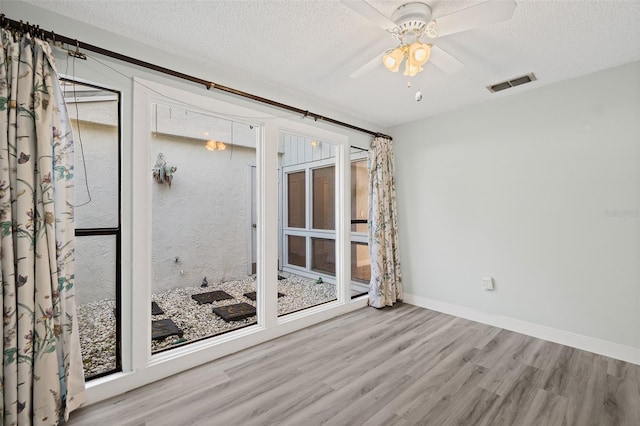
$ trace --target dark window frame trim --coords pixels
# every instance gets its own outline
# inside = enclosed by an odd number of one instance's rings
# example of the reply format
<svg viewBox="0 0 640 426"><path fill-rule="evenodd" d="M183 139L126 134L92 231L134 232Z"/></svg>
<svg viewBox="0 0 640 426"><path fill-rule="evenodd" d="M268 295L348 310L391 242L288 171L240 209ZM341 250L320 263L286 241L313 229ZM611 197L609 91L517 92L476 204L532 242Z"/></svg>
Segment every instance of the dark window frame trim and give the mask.
<svg viewBox="0 0 640 426"><path fill-rule="evenodd" d="M121 262L122 252L122 142L122 93L118 90L83 81L76 80L68 77L59 77L59 81L64 81L72 84L76 84L107 91L112 92L117 96L117 116L118 154L118 183L117 198L118 206L117 210L118 220L117 227L91 228L75 228L74 237L93 236L116 236L115 288L116 296L116 365L114 369L108 370L91 376L85 377L86 382L92 380L107 376L122 371L122 266Z"/></svg>

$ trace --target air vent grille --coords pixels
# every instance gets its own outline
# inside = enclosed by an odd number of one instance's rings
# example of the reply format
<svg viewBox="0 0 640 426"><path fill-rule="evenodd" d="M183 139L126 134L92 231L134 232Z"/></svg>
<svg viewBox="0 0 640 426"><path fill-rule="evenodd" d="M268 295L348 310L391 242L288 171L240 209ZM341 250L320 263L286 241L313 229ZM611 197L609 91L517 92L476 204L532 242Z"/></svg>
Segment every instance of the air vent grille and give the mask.
<svg viewBox="0 0 640 426"><path fill-rule="evenodd" d="M529 83L536 80L534 73L529 73L529 74L519 77L506 81L495 84L487 87L488 90L493 93L524 84Z"/></svg>

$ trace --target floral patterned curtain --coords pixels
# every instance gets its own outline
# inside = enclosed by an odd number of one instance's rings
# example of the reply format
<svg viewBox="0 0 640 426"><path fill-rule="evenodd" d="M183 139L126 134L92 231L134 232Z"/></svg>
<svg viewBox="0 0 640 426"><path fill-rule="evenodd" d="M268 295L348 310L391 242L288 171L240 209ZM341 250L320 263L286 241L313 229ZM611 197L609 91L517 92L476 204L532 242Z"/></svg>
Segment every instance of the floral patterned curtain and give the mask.
<svg viewBox="0 0 640 426"><path fill-rule="evenodd" d="M3 359L1 373L0 425L55 425L68 418L69 413L84 401L84 383L74 297L73 144L70 124L49 44L25 34L18 37L2 28L0 54L0 272L3 290L2 299L3 317L2 340Z"/></svg>
<svg viewBox="0 0 640 426"><path fill-rule="evenodd" d="M379 308L392 305L397 301L403 299L403 287L400 266L395 186L394 179L394 166L392 146L392 141L387 138L376 137L372 142L368 160L369 178L369 223L368 227L369 239L369 246L372 270L369 293L369 305Z"/></svg>

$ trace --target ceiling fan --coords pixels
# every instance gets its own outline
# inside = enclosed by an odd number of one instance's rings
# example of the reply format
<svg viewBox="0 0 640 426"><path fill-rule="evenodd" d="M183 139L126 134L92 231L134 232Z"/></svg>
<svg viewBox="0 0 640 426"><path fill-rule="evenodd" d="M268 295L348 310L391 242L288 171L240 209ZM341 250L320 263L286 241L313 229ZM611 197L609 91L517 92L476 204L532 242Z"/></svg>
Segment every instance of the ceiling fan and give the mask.
<svg viewBox="0 0 640 426"><path fill-rule="evenodd" d="M486 1L437 18L433 18L431 8L428 4L418 2L408 3L397 8L390 18L384 15L364 0L341 0L344 4L377 26L391 34L399 44L395 47L386 50L350 74L351 78L357 78L371 71L382 63L390 71L397 72L402 62L405 62L404 75L413 76L423 70L422 65L429 61L447 73L452 74L462 69L464 64L437 46L424 42L430 39L434 39L508 20L513 16L516 5L514 0L496 1Z"/></svg>

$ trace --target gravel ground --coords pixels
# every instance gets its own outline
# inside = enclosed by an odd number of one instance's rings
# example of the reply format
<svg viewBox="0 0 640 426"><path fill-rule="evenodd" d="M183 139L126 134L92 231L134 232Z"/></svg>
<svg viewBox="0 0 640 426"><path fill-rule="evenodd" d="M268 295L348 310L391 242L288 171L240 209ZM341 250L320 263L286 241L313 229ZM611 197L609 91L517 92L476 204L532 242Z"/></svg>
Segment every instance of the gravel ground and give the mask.
<svg viewBox="0 0 640 426"><path fill-rule="evenodd" d="M255 306L256 303L242 294L256 290L254 276L246 279L215 284L211 283L206 289L199 286L170 289L152 295L152 300L156 302L165 314L152 316L152 320L171 319L184 332L183 341L176 336L152 341L152 353L168 348L243 327L255 323L256 316L239 321L227 322L211 311L213 307L228 305L244 302ZM115 369L115 300L105 300L78 305L78 319L85 376L88 377ZM292 275L278 282L278 291L286 295L278 299L278 314L282 315L337 299L335 286L327 283L317 284L312 280ZM190 297L194 294L208 292L214 290L223 290L234 297L231 299L200 305Z"/></svg>
<svg viewBox="0 0 640 426"><path fill-rule="evenodd" d="M115 333L116 329L115 300L102 300L87 303L77 306L77 319L79 327L81 348L85 377L89 377L101 373L115 369L116 365Z"/></svg>

